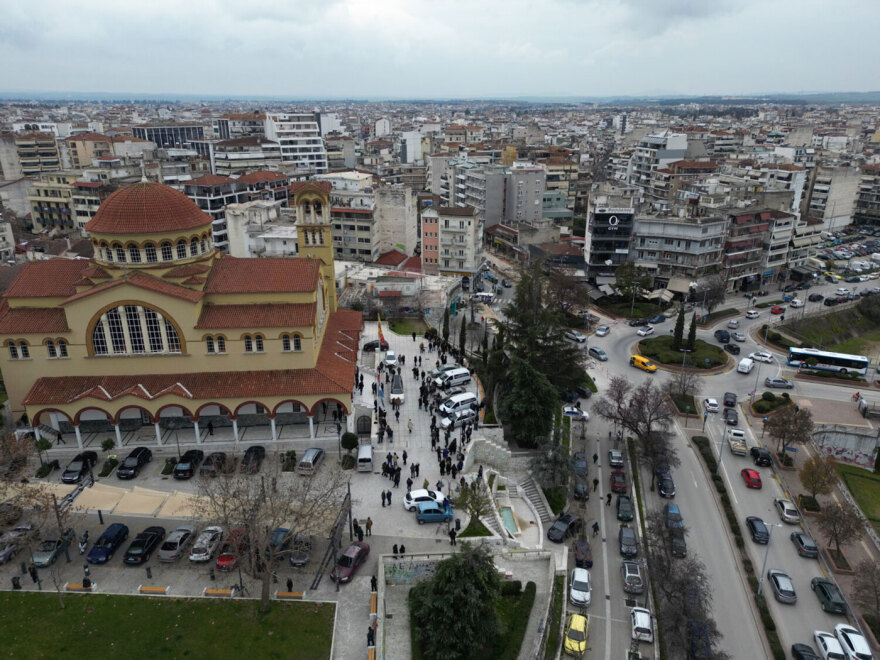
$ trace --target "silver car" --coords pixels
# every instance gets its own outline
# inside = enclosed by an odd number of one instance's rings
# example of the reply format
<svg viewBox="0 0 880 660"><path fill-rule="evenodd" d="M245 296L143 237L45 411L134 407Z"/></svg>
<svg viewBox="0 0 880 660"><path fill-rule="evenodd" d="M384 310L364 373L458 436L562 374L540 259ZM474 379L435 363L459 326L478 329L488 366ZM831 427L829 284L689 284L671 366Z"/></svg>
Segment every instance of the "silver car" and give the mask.
<svg viewBox="0 0 880 660"><path fill-rule="evenodd" d="M192 562L203 563L211 560L218 547L223 536L223 529L218 526L209 526L202 531L198 536L190 552L189 559Z"/></svg>
<svg viewBox="0 0 880 660"><path fill-rule="evenodd" d="M185 525L177 528L171 532L161 546L156 556L158 561L167 562L171 562L175 561L181 557L189 544L191 543L195 534L195 528L191 525Z"/></svg>
<svg viewBox="0 0 880 660"><path fill-rule="evenodd" d="M4 564L12 560L19 549L18 543L13 542L0 542L0 564Z"/></svg>

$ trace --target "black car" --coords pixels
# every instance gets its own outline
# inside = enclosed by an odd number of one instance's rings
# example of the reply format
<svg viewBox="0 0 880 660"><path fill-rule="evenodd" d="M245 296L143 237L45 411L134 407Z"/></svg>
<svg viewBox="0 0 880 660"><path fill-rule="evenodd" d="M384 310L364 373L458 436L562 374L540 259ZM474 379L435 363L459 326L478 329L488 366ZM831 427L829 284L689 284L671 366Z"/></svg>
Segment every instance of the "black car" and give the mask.
<svg viewBox="0 0 880 660"><path fill-rule="evenodd" d="M813 302L820 302L824 300L824 296L821 294L817 293L813 293L808 296L808 301Z"/></svg>
<svg viewBox="0 0 880 660"><path fill-rule="evenodd" d="M256 473L259 469L265 457L266 451L264 447L259 445L249 447L245 452L241 464L241 473Z"/></svg>
<svg viewBox="0 0 880 660"><path fill-rule="evenodd" d="M736 344L726 343L723 347L725 351L726 351L733 355L738 355L742 352L740 346Z"/></svg>
<svg viewBox="0 0 880 660"><path fill-rule="evenodd" d="M188 479L196 474L196 470L204 457L204 451L193 449L185 452L173 470L173 477L176 479Z"/></svg>
<svg viewBox="0 0 880 660"><path fill-rule="evenodd" d="M727 344L730 340L730 335L728 331L723 329L719 329L714 332L714 336L719 342Z"/></svg>
<svg viewBox="0 0 880 660"><path fill-rule="evenodd" d="M751 447L750 452L751 456L755 465L760 466L770 466L772 462L771 455L769 451L763 448L757 447Z"/></svg>
<svg viewBox="0 0 880 660"><path fill-rule="evenodd" d="M823 304L830 307L835 306L839 304L839 300L836 298L830 297L825 299Z"/></svg>
<svg viewBox="0 0 880 660"><path fill-rule="evenodd" d="M89 473L91 467L95 465L97 461L97 453L93 451L87 451L76 455L72 461L66 467L62 475L62 482L67 483L78 483L83 477Z"/></svg>
<svg viewBox="0 0 880 660"><path fill-rule="evenodd" d="M557 543L562 543L565 539L578 533L581 529L583 525L583 521L579 518L575 518L572 514L567 513L561 515L553 524L547 532L547 536L550 541Z"/></svg>
<svg viewBox="0 0 880 660"><path fill-rule="evenodd" d="M737 394L730 392L726 392L723 397L723 405L727 407L735 407L737 402Z"/></svg>
<svg viewBox="0 0 880 660"><path fill-rule="evenodd" d="M632 528L624 525L621 525L619 532L619 548L621 556L628 558L636 557L639 551L639 547L635 532Z"/></svg>
<svg viewBox="0 0 880 660"><path fill-rule="evenodd" d="M655 314L648 319L649 324L656 324L665 322L668 318L663 314Z"/></svg>
<svg viewBox="0 0 880 660"><path fill-rule="evenodd" d="M365 343L362 349L365 352L374 352L377 350L387 351L389 349L389 345L386 340L381 341L377 339L369 342Z"/></svg>
<svg viewBox="0 0 880 660"><path fill-rule="evenodd" d="M585 483L581 482L576 482L573 488L573 495L575 500L585 501L589 499L589 485Z"/></svg>
<svg viewBox="0 0 880 660"><path fill-rule="evenodd" d="M821 660L820 656L816 654L811 646L804 644L793 644L791 648L791 653L793 660Z"/></svg>
<svg viewBox="0 0 880 660"><path fill-rule="evenodd" d="M200 474L203 476L216 476L218 473L227 472L227 454L224 452L213 452L207 456L200 469Z"/></svg>
<svg viewBox="0 0 880 660"><path fill-rule="evenodd" d="M166 533L164 528L159 526L153 526L147 528L136 536L129 546L124 556L123 562L132 565L142 564L149 560L152 553L162 540Z"/></svg>
<svg viewBox="0 0 880 660"><path fill-rule="evenodd" d="M782 289L783 293L789 293L794 291L796 286L792 285L787 285Z"/></svg>
<svg viewBox="0 0 880 660"><path fill-rule="evenodd" d="M676 527L668 529L669 537L669 541L671 554L675 557L684 558L687 554L687 548L684 530Z"/></svg>
<svg viewBox="0 0 880 660"><path fill-rule="evenodd" d="M722 416L727 425L736 426L738 423L738 414L736 410L732 408L724 408Z"/></svg>
<svg viewBox="0 0 880 660"><path fill-rule="evenodd" d="M108 562L112 557L115 552L127 538L129 534L129 530L126 525L119 523L113 523L106 529L92 547L87 556L88 563L97 564L102 564Z"/></svg>
<svg viewBox="0 0 880 660"><path fill-rule="evenodd" d="M152 453L150 449L146 447L136 447L128 455L117 470L116 475L118 479L131 479L137 476L142 467L152 460Z"/></svg>
<svg viewBox="0 0 880 660"><path fill-rule="evenodd" d="M666 498L673 498L676 492L674 482L668 470L666 471L658 471L656 477L657 489L660 496Z"/></svg>
<svg viewBox="0 0 880 660"><path fill-rule="evenodd" d="M761 544L768 544L769 540L769 531L762 519L754 516L750 516L746 518L746 525L754 542Z"/></svg>
<svg viewBox="0 0 880 660"><path fill-rule="evenodd" d="M629 321L629 326L634 327L645 326L649 324L648 319L642 318L634 319Z"/></svg>
<svg viewBox="0 0 880 660"><path fill-rule="evenodd" d="M589 399L592 395L592 391L585 386L576 386L575 391L579 398L585 399Z"/></svg>
<svg viewBox="0 0 880 660"><path fill-rule="evenodd" d="M812 285L808 282L804 282L794 287L798 290L806 290L810 289Z"/></svg>

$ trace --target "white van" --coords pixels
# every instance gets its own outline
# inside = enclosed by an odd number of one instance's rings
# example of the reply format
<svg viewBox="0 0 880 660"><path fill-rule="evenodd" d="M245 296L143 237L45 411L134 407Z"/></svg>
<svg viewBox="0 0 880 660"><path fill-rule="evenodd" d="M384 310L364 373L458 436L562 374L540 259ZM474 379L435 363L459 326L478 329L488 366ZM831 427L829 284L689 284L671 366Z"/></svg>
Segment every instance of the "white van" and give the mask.
<svg viewBox="0 0 880 660"><path fill-rule="evenodd" d="M373 468L372 462L373 458L373 448L371 444L359 445L357 459L357 472L372 472Z"/></svg>
<svg viewBox="0 0 880 660"><path fill-rule="evenodd" d="M477 302L484 303L490 305L494 302L494 294L487 292L478 292L473 295L474 300Z"/></svg>
<svg viewBox="0 0 880 660"><path fill-rule="evenodd" d="M469 382L471 378L470 371L466 368L460 368L448 371L436 378L434 382L436 386L444 389L455 386L464 384Z"/></svg>
<svg viewBox="0 0 880 660"><path fill-rule="evenodd" d="M821 238L825 240L832 240L834 239L834 235L830 232L826 231L822 231L820 234Z"/></svg>
<svg viewBox="0 0 880 660"><path fill-rule="evenodd" d="M477 404L477 395L471 392L464 392L451 397L442 403L439 408L441 415L448 416L465 409L473 407Z"/></svg>
<svg viewBox="0 0 880 660"><path fill-rule="evenodd" d="M750 358L743 358L739 363L737 368L737 372L743 374L749 374L754 367L754 361Z"/></svg>

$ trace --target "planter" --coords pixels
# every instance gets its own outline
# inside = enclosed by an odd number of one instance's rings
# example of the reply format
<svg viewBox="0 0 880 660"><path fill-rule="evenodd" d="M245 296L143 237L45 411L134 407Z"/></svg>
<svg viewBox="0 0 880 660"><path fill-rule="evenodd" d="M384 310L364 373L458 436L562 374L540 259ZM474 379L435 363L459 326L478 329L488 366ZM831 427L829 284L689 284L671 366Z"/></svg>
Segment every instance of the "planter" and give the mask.
<svg viewBox="0 0 880 660"><path fill-rule="evenodd" d="M840 554L843 564L839 565L835 559L834 550L830 548L822 548L821 552L827 561L829 566L834 573L844 575L854 575L855 573L845 556L842 550Z"/></svg>
<svg viewBox="0 0 880 660"><path fill-rule="evenodd" d="M798 509L802 515L814 516L818 516L821 511L821 507L818 503L818 501L808 495L798 495ZM816 510L807 507L811 506L812 502L815 502Z"/></svg>
<svg viewBox="0 0 880 660"><path fill-rule="evenodd" d="M862 389L868 385L868 383L864 381L854 381L849 379L845 379L830 377L819 377L796 373L794 377L796 379L812 382L825 383L829 383L851 387L857 389Z"/></svg>
<svg viewBox="0 0 880 660"><path fill-rule="evenodd" d="M773 452L772 457L778 469L785 471L796 471L797 469L793 464L789 466L783 465L782 461L778 457L777 453Z"/></svg>

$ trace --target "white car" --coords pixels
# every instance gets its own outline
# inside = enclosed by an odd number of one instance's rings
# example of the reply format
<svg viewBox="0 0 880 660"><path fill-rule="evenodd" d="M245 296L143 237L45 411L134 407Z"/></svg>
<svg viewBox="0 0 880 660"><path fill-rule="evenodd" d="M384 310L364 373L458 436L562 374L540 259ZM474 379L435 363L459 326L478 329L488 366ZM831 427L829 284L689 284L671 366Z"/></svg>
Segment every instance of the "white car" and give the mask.
<svg viewBox="0 0 880 660"><path fill-rule="evenodd" d="M739 332L733 332L731 335L734 340L738 342L744 342L746 341L746 337L743 333Z"/></svg>
<svg viewBox="0 0 880 660"><path fill-rule="evenodd" d="M736 329L738 328L740 323L738 319L733 319L729 321L728 322L727 327L730 329Z"/></svg>
<svg viewBox="0 0 880 660"><path fill-rule="evenodd" d="M799 308L804 306L804 301L799 299L794 299L788 304L792 308Z"/></svg>
<svg viewBox="0 0 880 660"><path fill-rule="evenodd" d="M835 634L839 643L843 650L847 660L873 660L873 656L864 636L861 635L858 630L847 624L839 624L835 626Z"/></svg>
<svg viewBox="0 0 880 660"><path fill-rule="evenodd" d="M573 341L580 343L584 343L587 339L584 334L576 330L569 330L564 333L565 337Z"/></svg>
<svg viewBox="0 0 880 660"><path fill-rule="evenodd" d="M402 503L403 507L407 510L413 512L417 509L419 503L424 502L432 502L442 504L446 498L443 492L424 489L418 489L408 492L404 497Z"/></svg>
<svg viewBox="0 0 880 660"><path fill-rule="evenodd" d="M571 572L569 602L576 607L589 607L591 603L591 580L589 570L582 568L576 568Z"/></svg>
<svg viewBox="0 0 880 660"><path fill-rule="evenodd" d="M845 660L845 656L842 648L835 636L828 632L816 630L814 633L814 639L819 653L824 660Z"/></svg>
<svg viewBox="0 0 880 660"><path fill-rule="evenodd" d="M719 405L716 399L712 398L707 398L703 400L703 407L706 412L717 413L719 410Z"/></svg>
<svg viewBox="0 0 880 660"><path fill-rule="evenodd" d="M212 558L218 547L223 537L223 529L218 526L209 526L200 533L192 547L189 556L189 561L199 563L209 562Z"/></svg>
<svg viewBox="0 0 880 660"><path fill-rule="evenodd" d="M759 317L760 313L756 310L748 310L746 313L746 318L751 319L755 319Z"/></svg>
<svg viewBox="0 0 880 660"><path fill-rule="evenodd" d="M589 414L581 409L571 405L567 405L563 407L563 415L571 418L580 420L585 421L589 421Z"/></svg>
<svg viewBox="0 0 880 660"><path fill-rule="evenodd" d="M835 290L837 291L835 292L837 296L845 296L849 294L849 289L844 287L841 287Z"/></svg>
<svg viewBox="0 0 880 660"><path fill-rule="evenodd" d="M753 360L766 363L772 363L774 358L772 354L765 352L754 352L750 353L748 357Z"/></svg>
<svg viewBox="0 0 880 660"><path fill-rule="evenodd" d="M774 500L775 507L781 518L784 522L791 524L798 524L800 521L800 516L798 511L794 505L790 500L780 498Z"/></svg>
<svg viewBox="0 0 880 660"><path fill-rule="evenodd" d="M595 335L598 337L602 337L608 335L610 332L610 327L606 325L600 325L596 330Z"/></svg>
<svg viewBox="0 0 880 660"><path fill-rule="evenodd" d="M384 360L384 364L387 366L397 366L397 358L394 352L389 350L386 353Z"/></svg>
<svg viewBox="0 0 880 660"><path fill-rule="evenodd" d="M654 333L654 326L648 325L641 328L637 333L640 336L646 336L650 335Z"/></svg>
<svg viewBox="0 0 880 660"><path fill-rule="evenodd" d="M631 608L631 639L649 643L653 643L654 639L653 628L653 622L651 613L649 609L638 607Z"/></svg>

